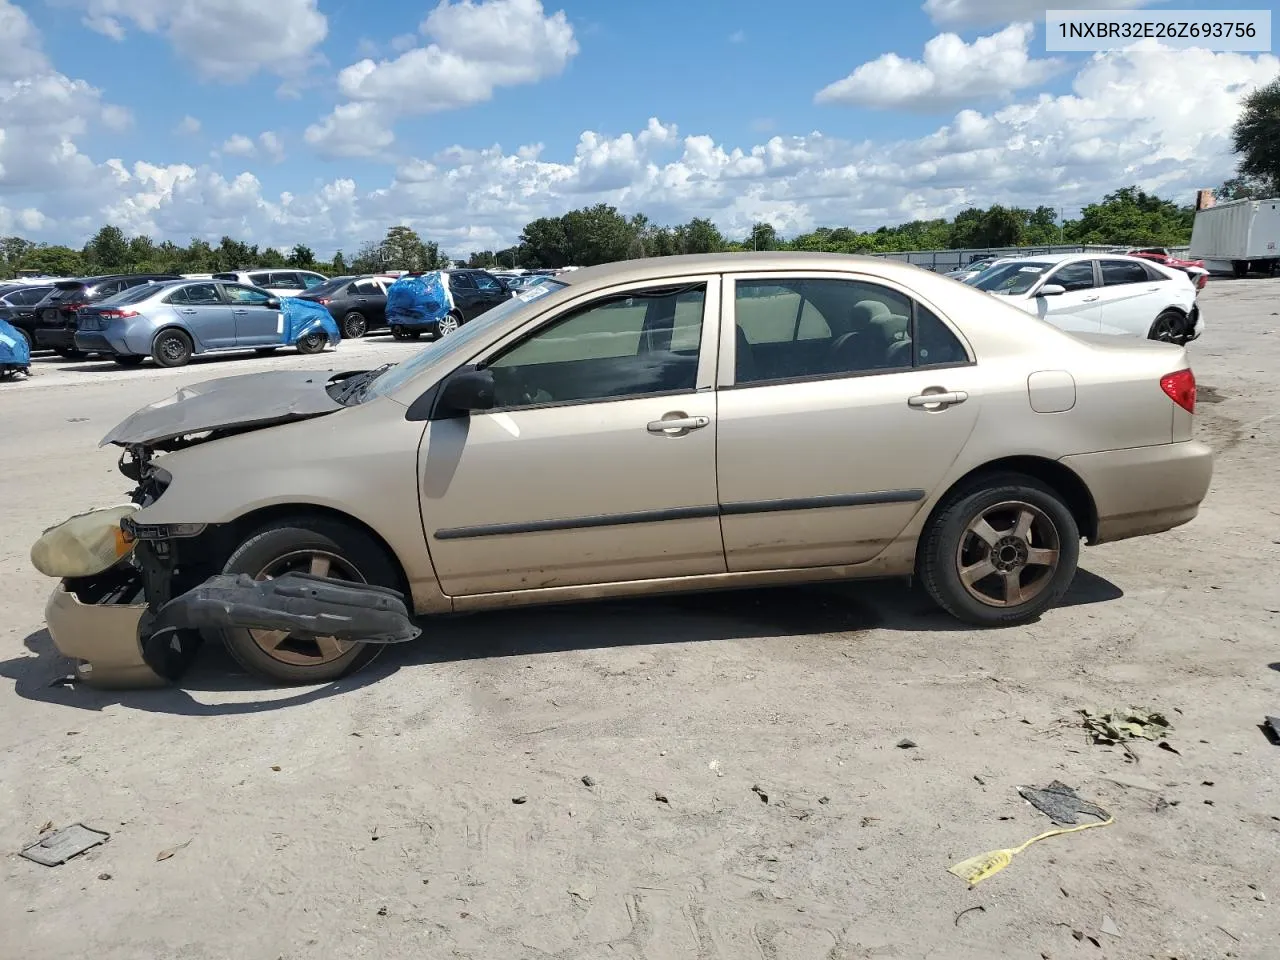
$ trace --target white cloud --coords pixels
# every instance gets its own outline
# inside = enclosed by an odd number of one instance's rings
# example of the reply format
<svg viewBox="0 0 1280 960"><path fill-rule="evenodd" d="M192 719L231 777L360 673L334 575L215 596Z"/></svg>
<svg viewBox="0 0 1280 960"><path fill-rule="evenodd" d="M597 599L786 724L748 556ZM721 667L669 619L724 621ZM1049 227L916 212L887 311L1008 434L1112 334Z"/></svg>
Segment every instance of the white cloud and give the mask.
<svg viewBox="0 0 1280 960"><path fill-rule="evenodd" d="M746 32L740 29L731 33L728 38L729 42L733 44L740 44L746 41Z"/></svg>
<svg viewBox="0 0 1280 960"><path fill-rule="evenodd" d="M131 129L134 123L134 116L130 110L122 106L109 104L102 107L101 119L105 127L115 132L123 132Z"/></svg>
<svg viewBox="0 0 1280 960"><path fill-rule="evenodd" d="M306 141L329 156L378 156L394 140L389 128L398 117L456 109L490 100L498 87L528 84L560 73L580 48L563 10L547 16L540 0L442 0L420 25L420 31L430 42L424 47L412 47L393 60L363 59L338 73L338 88L348 101L305 132ZM359 120L360 137L343 130L344 121ZM356 111L355 105L366 105L368 109Z"/></svg>
<svg viewBox="0 0 1280 960"><path fill-rule="evenodd" d="M202 125L200 120L190 115L186 115L175 128L175 133L185 136L193 136L201 133Z"/></svg>
<svg viewBox="0 0 1280 960"><path fill-rule="evenodd" d="M416 35L412 33L407 33L394 36L390 42L391 48L398 53L402 53L413 48L417 45L418 39Z"/></svg>
<svg viewBox="0 0 1280 960"><path fill-rule="evenodd" d="M294 79L313 62L316 49L327 35L327 18L317 9L317 0L274 0L269 4L248 0L56 0L59 4L83 9L85 25L115 40L122 40L128 23L143 32L167 36L182 62L191 64L204 79L227 83L244 82L261 70Z"/></svg>
<svg viewBox="0 0 1280 960"><path fill-rule="evenodd" d="M285 153L282 138L273 131L265 131L259 135L258 142L264 155L274 163L281 163L285 158Z"/></svg>
<svg viewBox="0 0 1280 960"><path fill-rule="evenodd" d="M229 156L250 157L256 154L257 148L253 140L246 136L238 133L228 138L220 147L220 152Z"/></svg>
<svg viewBox="0 0 1280 960"><path fill-rule="evenodd" d="M38 32L23 9L6 0L0 0L0 37L4 38L5 46L4 55L0 59L0 80L15 80L48 71L49 62L40 48L40 40Z"/></svg>
<svg viewBox="0 0 1280 960"><path fill-rule="evenodd" d="M938 26L988 26L1030 19L1043 23L1045 12L1049 9L1075 9L1106 10L1132 9L1157 3L1163 0L1090 0L1086 3L1075 5L1054 0L926 0L922 8Z"/></svg>
<svg viewBox="0 0 1280 960"><path fill-rule="evenodd" d="M1038 85L1062 69L1062 61L1032 58L1028 49L1036 31L1031 23L1015 23L992 35L980 37L969 44L953 33L938 34L925 44L922 61L906 60L890 52L855 69L850 75L821 89L814 100L821 103L932 110L951 107L983 97L1006 96L1020 89Z"/></svg>

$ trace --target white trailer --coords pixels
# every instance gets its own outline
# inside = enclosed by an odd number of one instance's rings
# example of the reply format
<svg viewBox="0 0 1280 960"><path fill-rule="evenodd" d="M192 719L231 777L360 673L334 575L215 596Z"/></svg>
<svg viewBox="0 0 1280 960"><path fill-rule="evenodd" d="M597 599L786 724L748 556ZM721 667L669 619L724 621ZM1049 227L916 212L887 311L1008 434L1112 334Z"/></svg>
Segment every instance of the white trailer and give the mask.
<svg viewBox="0 0 1280 960"><path fill-rule="evenodd" d="M1199 210L1195 215L1189 255L1193 259L1201 259L1210 273L1229 273L1241 278L1251 271L1265 272L1274 275L1280 265L1280 198L1263 200L1239 200L1222 203Z"/></svg>

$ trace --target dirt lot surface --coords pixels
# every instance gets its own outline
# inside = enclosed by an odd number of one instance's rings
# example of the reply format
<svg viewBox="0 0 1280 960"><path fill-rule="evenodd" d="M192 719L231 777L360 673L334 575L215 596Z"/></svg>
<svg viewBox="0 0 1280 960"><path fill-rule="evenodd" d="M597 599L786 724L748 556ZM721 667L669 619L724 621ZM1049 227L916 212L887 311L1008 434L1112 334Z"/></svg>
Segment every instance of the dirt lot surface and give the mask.
<svg viewBox="0 0 1280 960"><path fill-rule="evenodd" d="M41 626L49 583L30 568L26 551L44 527L78 510L119 502L128 485L96 441L128 412L189 382L261 368L379 364L412 348L380 339L326 355L201 363L177 372L40 361L34 379L0 388L0 895L3 956L126 958L719 958L1273 958L1280 954L1280 752L1258 728L1266 714L1280 714L1280 459L1280 281L1215 282L1202 296L1210 330L1191 350L1203 392L1199 431L1220 453L1212 492L1196 522L1162 536L1089 549L1068 602L1029 627L985 632L961 629L904 586L879 584L781 590L476 616L431 624L420 643L388 652L368 674L328 687L265 692L210 648L179 689L115 694L49 684L66 673ZM1115 814L1114 825L1040 842L972 891L946 870L957 859L1023 841L1052 826L1015 788L1062 779ZM1140 742L1135 763L1120 748L1090 745L1079 725L1079 707L1146 704L1170 714L1174 753ZM110 842L58 868L44 868L16 856L48 821L107 829Z"/></svg>

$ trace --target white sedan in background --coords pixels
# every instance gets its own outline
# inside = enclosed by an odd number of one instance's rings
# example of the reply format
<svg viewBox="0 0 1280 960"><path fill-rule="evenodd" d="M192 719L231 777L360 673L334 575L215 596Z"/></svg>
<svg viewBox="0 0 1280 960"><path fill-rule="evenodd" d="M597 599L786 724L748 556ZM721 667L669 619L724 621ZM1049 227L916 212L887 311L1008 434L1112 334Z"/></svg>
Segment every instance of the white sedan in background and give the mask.
<svg viewBox="0 0 1280 960"><path fill-rule="evenodd" d="M1126 335L1181 344L1200 337L1204 324L1197 302L1198 291L1186 273L1135 257L1089 253L1023 257L995 265L967 282L978 289L1006 298L1012 305L1071 332L1091 332Z"/></svg>

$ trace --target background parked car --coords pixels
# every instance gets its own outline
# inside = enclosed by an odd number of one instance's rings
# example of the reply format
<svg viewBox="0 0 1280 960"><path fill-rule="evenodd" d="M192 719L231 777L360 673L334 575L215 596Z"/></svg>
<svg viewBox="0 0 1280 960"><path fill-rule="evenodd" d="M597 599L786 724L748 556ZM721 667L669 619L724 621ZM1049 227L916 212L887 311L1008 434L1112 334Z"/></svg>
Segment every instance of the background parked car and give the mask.
<svg viewBox="0 0 1280 960"><path fill-rule="evenodd" d="M311 271L288 269L273 269L267 270L237 271L212 274L214 280L238 283L263 289L278 297L291 296L298 296L327 282L327 277Z"/></svg>
<svg viewBox="0 0 1280 960"><path fill-rule="evenodd" d="M6 284L0 287L0 318L8 322L21 334L26 338L30 347L35 347L36 305L46 297L53 289L52 285Z"/></svg>
<svg viewBox="0 0 1280 960"><path fill-rule="evenodd" d="M344 339L357 339L370 330L386 326L387 289L393 281L390 277L378 275L345 276L332 279L300 295L301 299L311 300L326 306L338 325Z"/></svg>
<svg viewBox="0 0 1280 960"><path fill-rule="evenodd" d="M178 281L133 289L108 302L82 308L74 344L78 350L104 353L123 366L137 366L149 355L160 366L171 367L185 365L193 355L251 348L265 353L282 346L283 320L281 300L266 290L235 283L212 281ZM296 345L299 353L317 353L322 351L328 339L318 334L299 339Z"/></svg>
<svg viewBox="0 0 1280 960"><path fill-rule="evenodd" d="M1060 254L1015 259L989 269L971 283L975 288L1007 298L1014 306L1065 329L1062 317L1073 317L1103 334L1115 328L1133 336L1183 344L1201 335L1203 326L1197 302L1197 290L1188 274L1134 257L1088 254Z"/></svg>
<svg viewBox="0 0 1280 960"><path fill-rule="evenodd" d="M453 298L456 311L460 314L461 323L468 322L493 307L511 298L512 293L501 281L486 271L478 269L447 270L450 292Z"/></svg>
<svg viewBox="0 0 1280 960"><path fill-rule="evenodd" d="M179 279L176 274L132 274L89 277L55 281L49 294L35 306L36 318L36 347L53 349L64 357L78 358L85 354L74 346L77 311L86 306L99 303L128 289L158 282Z"/></svg>
<svg viewBox="0 0 1280 960"><path fill-rule="evenodd" d="M1197 290L1202 290L1206 285L1209 273L1202 260L1191 260L1175 257L1165 248L1147 248L1128 251L1126 255L1149 260L1170 268L1180 270L1188 274L1192 278Z"/></svg>

